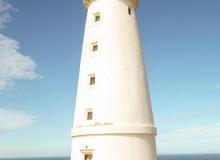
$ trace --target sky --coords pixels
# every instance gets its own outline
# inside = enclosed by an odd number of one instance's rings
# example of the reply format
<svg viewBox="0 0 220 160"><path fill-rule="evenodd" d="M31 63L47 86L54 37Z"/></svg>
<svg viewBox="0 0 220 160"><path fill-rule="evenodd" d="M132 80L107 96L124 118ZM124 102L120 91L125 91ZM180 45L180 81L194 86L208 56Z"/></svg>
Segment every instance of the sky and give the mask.
<svg viewBox="0 0 220 160"><path fill-rule="evenodd" d="M86 13L81 1L71 0L0 0L0 157L70 156L71 140L70 132L72 125L77 84ZM186 0L182 1L172 0L141 0L136 12L144 54L155 123L158 130L157 147L158 154L216 153L220 153L220 22L220 0Z"/></svg>

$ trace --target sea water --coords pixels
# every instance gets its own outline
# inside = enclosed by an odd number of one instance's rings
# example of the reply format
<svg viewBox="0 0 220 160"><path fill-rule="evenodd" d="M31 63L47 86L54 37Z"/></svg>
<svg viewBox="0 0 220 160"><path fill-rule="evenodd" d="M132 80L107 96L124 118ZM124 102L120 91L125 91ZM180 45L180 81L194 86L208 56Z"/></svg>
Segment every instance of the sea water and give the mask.
<svg viewBox="0 0 220 160"><path fill-rule="evenodd" d="M199 154L195 155L160 155L158 156L158 160L220 160L220 154Z"/></svg>

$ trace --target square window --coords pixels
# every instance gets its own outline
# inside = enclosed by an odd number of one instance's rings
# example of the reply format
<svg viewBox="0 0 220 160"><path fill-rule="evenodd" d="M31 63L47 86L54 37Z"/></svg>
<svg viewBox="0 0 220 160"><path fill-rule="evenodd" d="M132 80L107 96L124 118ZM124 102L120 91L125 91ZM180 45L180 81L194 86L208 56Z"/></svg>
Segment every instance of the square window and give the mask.
<svg viewBox="0 0 220 160"><path fill-rule="evenodd" d="M92 75L90 76L89 85L95 85L96 79L95 75Z"/></svg>
<svg viewBox="0 0 220 160"><path fill-rule="evenodd" d="M97 51L98 49L98 44L93 44L92 49L92 51Z"/></svg>
<svg viewBox="0 0 220 160"><path fill-rule="evenodd" d="M96 15L98 16L95 16L95 21L97 21L95 22L100 21L100 15Z"/></svg>
<svg viewBox="0 0 220 160"><path fill-rule="evenodd" d="M98 41L95 41L91 43L90 46L90 50L93 52L95 52L99 50L99 46Z"/></svg>
<svg viewBox="0 0 220 160"><path fill-rule="evenodd" d="M100 21L101 17L99 12L98 12L94 14L94 21L96 22Z"/></svg>
<svg viewBox="0 0 220 160"><path fill-rule="evenodd" d="M87 120L92 120L93 118L93 112L92 111L88 111L87 114Z"/></svg>
<svg viewBox="0 0 220 160"><path fill-rule="evenodd" d="M85 154L84 159L85 160L92 160L93 159L93 155L91 154Z"/></svg>

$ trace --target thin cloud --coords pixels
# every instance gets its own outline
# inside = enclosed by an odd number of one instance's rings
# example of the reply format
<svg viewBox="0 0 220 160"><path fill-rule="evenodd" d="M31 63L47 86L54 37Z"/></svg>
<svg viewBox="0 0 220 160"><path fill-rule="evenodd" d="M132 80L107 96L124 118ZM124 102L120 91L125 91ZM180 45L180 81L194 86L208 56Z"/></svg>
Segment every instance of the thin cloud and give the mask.
<svg viewBox="0 0 220 160"><path fill-rule="evenodd" d="M21 53L20 50L19 42L1 33L0 34L0 91L14 86L16 80L31 80L35 79L39 77L36 72L37 65L36 62L29 57ZM4 29L6 27L6 23L10 22L12 18L10 12L15 9L8 3L3 0L0 0L0 30Z"/></svg>
<svg viewBox="0 0 220 160"><path fill-rule="evenodd" d="M214 113L192 113L190 114L173 115L166 115L158 116L156 120L155 118L156 123L160 124L167 123L174 123L186 121L189 121L201 119L212 119L218 117L218 115Z"/></svg>
<svg viewBox="0 0 220 160"><path fill-rule="evenodd" d="M3 0L0 0L0 30L4 30L2 29L6 28L6 24L12 20L12 16L11 16L10 12L15 10L11 5Z"/></svg>
<svg viewBox="0 0 220 160"><path fill-rule="evenodd" d="M37 65L36 64L30 57L22 55L19 51L19 43L16 41L0 33L0 90L1 90L5 89L14 85L15 81L16 80L27 79L32 80L37 78L38 76L36 72Z"/></svg>
<svg viewBox="0 0 220 160"><path fill-rule="evenodd" d="M205 137L216 137L220 136L220 126L216 125L210 125L208 126L195 126L186 128L182 128L176 129L166 133L162 133L161 136L162 137L166 138L167 137L179 138L184 139L186 140L190 138L202 136Z"/></svg>
<svg viewBox="0 0 220 160"><path fill-rule="evenodd" d="M166 154L175 153L184 154L189 153L187 154L194 153L205 153L216 152L216 153L220 152L219 146L220 142L220 126L213 124L214 125L200 126L195 126L183 128L180 128L168 131L161 133L159 131L157 138L160 143L158 143L158 150L163 150L163 153L160 154Z"/></svg>
<svg viewBox="0 0 220 160"><path fill-rule="evenodd" d="M217 86L217 90L218 88L220 91L220 84L218 84Z"/></svg>
<svg viewBox="0 0 220 160"><path fill-rule="evenodd" d="M36 117L34 117L34 116L23 113L16 112L4 109L1 109L0 107L0 131L4 131L13 130L27 126L35 122L36 121Z"/></svg>

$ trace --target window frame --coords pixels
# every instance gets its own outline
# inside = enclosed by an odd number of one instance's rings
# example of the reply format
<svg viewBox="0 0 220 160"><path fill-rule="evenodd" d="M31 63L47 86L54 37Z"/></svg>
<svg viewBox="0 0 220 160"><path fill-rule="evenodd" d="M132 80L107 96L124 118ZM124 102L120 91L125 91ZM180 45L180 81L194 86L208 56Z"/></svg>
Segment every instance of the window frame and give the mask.
<svg viewBox="0 0 220 160"><path fill-rule="evenodd" d="M97 12L93 14L93 22L96 23L100 22L101 20L101 16L100 12Z"/></svg>
<svg viewBox="0 0 220 160"><path fill-rule="evenodd" d="M97 53L98 52L100 47L99 46L99 42L97 41L92 41L94 42L90 43L90 45L89 49L92 54Z"/></svg>
<svg viewBox="0 0 220 160"><path fill-rule="evenodd" d="M91 74L90 76L89 74L89 86L94 86L96 83L96 75L95 74Z"/></svg>
<svg viewBox="0 0 220 160"><path fill-rule="evenodd" d="M92 122L94 118L94 113L93 108L86 108L85 111L85 121L88 122ZM89 115L90 112L91 115Z"/></svg>
<svg viewBox="0 0 220 160"><path fill-rule="evenodd" d="M89 111L87 111L87 116L86 117L87 121L89 121L93 120L93 111L91 110Z"/></svg>
<svg viewBox="0 0 220 160"><path fill-rule="evenodd" d="M94 149L88 149L86 145L85 148L86 149L80 149L81 155L81 159L84 160L85 160L87 154L88 155L92 155L91 159L92 158L91 160L94 158Z"/></svg>

